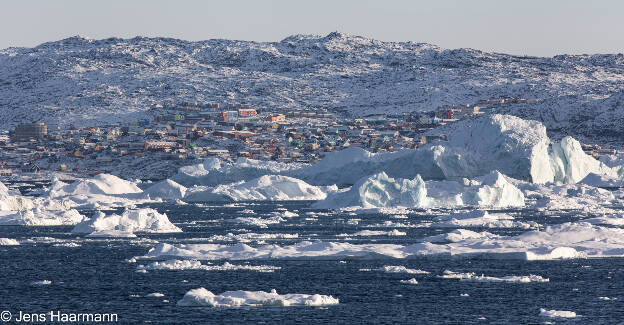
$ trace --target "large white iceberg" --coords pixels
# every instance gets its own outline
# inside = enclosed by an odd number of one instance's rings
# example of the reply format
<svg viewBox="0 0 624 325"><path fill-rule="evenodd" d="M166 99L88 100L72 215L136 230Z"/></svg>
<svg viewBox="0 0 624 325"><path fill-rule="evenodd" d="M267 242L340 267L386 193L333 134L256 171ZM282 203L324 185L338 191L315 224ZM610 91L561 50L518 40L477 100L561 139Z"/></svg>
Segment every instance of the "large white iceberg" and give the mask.
<svg viewBox="0 0 624 325"><path fill-rule="evenodd" d="M107 216L103 213L98 211L95 216L76 225L72 231L74 233L90 233L108 231L117 231L133 233L138 232L163 233L181 232L181 229L171 223L165 214L161 214L156 210L148 208L133 210L127 209L121 215L113 214Z"/></svg>
<svg viewBox="0 0 624 325"><path fill-rule="evenodd" d="M406 149L391 153L371 153L361 148L351 147L341 151L328 153L324 159L312 165L288 164L241 159L234 163L222 163L215 159L208 160L202 164L180 168L174 180L186 186L193 185L215 186L221 184L248 180L268 174L277 174L294 177L313 185L326 185L337 184L342 187L354 184L364 175L374 175L383 172L390 178L414 179L419 174L424 180L472 178L486 175L495 170L516 179L538 183L556 182L573 183L580 181L589 173L605 174L614 177L622 177L622 167L610 167L584 153L578 141L567 136L558 143L554 143L548 138L545 127L537 121L530 121L508 115L490 114L457 122L435 132L444 132L448 140L426 145L416 150Z"/></svg>
<svg viewBox="0 0 624 325"><path fill-rule="evenodd" d="M199 306L222 307L250 307L273 306L285 307L290 306L321 306L338 304L339 300L331 296L315 294L314 295L304 294L278 294L274 289L269 292L259 291L229 291L216 295L204 288L189 290L177 304L179 306Z"/></svg>
<svg viewBox="0 0 624 325"><path fill-rule="evenodd" d="M336 191L337 187L330 188L326 188L309 185L305 182L298 179L286 176L274 175L266 175L247 181L243 181L231 184L220 185L216 187L205 187L201 186L189 188L186 196L184 200L189 202L208 201L240 201L263 200L277 201L294 200L321 200L327 197L326 191Z"/></svg>
<svg viewBox="0 0 624 325"><path fill-rule="evenodd" d="M493 208L521 207L525 206L525 199L521 190L511 183L499 171L492 171L487 175L472 181L465 180L461 182L453 181L430 181L424 182L419 174L413 179L390 178L385 172L362 178L347 191L330 194L326 200L314 203L313 208L329 208L333 209L348 207L376 208L387 207L404 207L419 208L432 207L449 208L465 206L473 206Z"/></svg>
<svg viewBox="0 0 624 325"><path fill-rule="evenodd" d="M128 206L148 201L140 188L135 183L125 180L113 175L103 174L99 174L92 178L76 180L72 183L65 183L56 178L52 179L52 183L49 189L41 193L43 197L50 199L61 200L68 202L72 207L93 209L122 206Z"/></svg>
<svg viewBox="0 0 624 325"><path fill-rule="evenodd" d="M412 179L398 179L390 178L386 173L382 172L371 176L362 178L346 192L339 192L332 195L324 201L318 202L312 206L316 208L337 208L355 206L366 208L377 207L393 207L397 206L412 207L423 207L428 205L426 196L427 194L425 183L419 175Z"/></svg>
<svg viewBox="0 0 624 325"><path fill-rule="evenodd" d="M75 195L85 195L102 194L106 195L117 194L122 194L141 193L142 191L135 183L125 180L113 175L105 174L99 174L94 177L89 179L84 179L78 180L72 183L66 183L62 182L57 179L53 180L52 185L48 193L49 197L61 197Z"/></svg>

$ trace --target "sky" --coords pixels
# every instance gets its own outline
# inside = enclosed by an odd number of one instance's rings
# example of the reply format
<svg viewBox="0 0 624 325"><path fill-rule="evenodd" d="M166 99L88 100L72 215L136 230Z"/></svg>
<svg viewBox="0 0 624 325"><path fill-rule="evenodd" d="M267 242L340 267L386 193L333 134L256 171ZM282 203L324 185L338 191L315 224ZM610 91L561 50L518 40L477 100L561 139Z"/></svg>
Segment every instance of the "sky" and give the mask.
<svg viewBox="0 0 624 325"><path fill-rule="evenodd" d="M204 0L111 0L101 1L79 0L21 0L2 2L0 13L0 48L17 46L28 47L77 35L98 39L113 37L156 36L171 37L193 41L218 38L260 41L278 41L292 34L313 34L324 35L335 31L387 41L409 41L430 43L446 48L468 48L519 55L549 56L566 54L624 53L624 1L616 0L433 0L429 1L409 0L311 0L307 1L289 0Z"/></svg>

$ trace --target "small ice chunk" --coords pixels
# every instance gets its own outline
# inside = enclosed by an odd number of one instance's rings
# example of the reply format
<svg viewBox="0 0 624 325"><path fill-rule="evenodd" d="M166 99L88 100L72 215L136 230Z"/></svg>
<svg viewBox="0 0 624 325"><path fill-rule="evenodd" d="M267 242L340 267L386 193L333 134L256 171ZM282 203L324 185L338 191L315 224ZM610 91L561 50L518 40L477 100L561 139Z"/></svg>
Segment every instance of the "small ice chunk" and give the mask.
<svg viewBox="0 0 624 325"><path fill-rule="evenodd" d="M418 282L415 278L410 278L412 279L404 280L400 280L400 283L415 285L419 283Z"/></svg>
<svg viewBox="0 0 624 325"><path fill-rule="evenodd" d="M41 280L39 281L35 281L31 282L31 285L35 286L50 285L52 284L52 281L48 280Z"/></svg>
<svg viewBox="0 0 624 325"><path fill-rule="evenodd" d="M407 268L404 266L384 266L382 267L374 270L379 271L381 271L387 273L398 273L417 274L429 274L430 272L418 269L411 269Z"/></svg>

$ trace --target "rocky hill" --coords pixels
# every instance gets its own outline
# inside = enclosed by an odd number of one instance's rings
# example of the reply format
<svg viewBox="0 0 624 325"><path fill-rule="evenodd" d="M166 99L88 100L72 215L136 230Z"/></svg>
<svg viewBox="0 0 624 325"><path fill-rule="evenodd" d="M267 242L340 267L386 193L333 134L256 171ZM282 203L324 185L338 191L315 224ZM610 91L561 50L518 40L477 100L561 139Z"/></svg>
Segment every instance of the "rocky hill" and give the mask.
<svg viewBox="0 0 624 325"><path fill-rule="evenodd" d="M102 39L98 40L76 37L42 44L33 48L11 48L0 50L0 128L7 128L19 122L35 120L62 123L121 121L142 118L153 104L192 101L244 103L272 109L301 109L321 107L340 114L356 116L380 112L399 112L430 109L447 104L471 104L490 97L511 96L530 98L531 103L506 106L507 113L541 121L557 135L569 134L582 137L617 139L624 133L624 54L592 55L561 55L550 58L517 56L466 49L446 50L430 44L407 42L386 42L334 32L325 36L295 35L278 42L265 43L229 40L211 40L194 42L165 38Z"/></svg>

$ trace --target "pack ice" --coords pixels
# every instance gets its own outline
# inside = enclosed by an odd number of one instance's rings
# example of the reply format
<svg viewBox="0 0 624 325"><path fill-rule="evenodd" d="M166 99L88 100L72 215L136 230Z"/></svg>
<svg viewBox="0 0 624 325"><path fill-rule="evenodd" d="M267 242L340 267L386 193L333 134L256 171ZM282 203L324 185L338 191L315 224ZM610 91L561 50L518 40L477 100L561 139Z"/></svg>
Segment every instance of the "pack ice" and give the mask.
<svg viewBox="0 0 624 325"><path fill-rule="evenodd" d="M304 241L289 246L267 245L252 247L242 243L235 245L205 244L172 244L161 243L152 248L143 258L152 259L163 259L172 257L188 259L206 260L289 259L341 259L346 257L353 258L405 258L432 255L439 256L482 256L506 259L537 260L547 260L577 258L624 257L624 229L599 226L584 222L577 222L549 226L542 230L529 231L516 236L501 236L488 233L477 234L473 232L467 235L452 239L452 242L445 244L437 244L427 241L406 246L395 244L356 244L340 242ZM439 241L438 237L430 240Z"/></svg>

